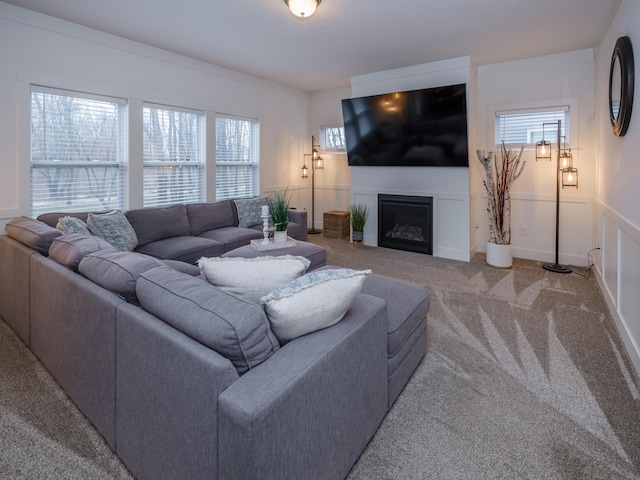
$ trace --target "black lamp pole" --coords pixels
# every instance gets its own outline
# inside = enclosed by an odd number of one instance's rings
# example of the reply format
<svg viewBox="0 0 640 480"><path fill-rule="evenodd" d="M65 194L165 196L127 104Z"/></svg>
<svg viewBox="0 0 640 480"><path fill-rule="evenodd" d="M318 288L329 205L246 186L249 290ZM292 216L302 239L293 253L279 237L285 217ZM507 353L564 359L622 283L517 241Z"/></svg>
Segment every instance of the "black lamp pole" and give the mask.
<svg viewBox="0 0 640 480"><path fill-rule="evenodd" d="M315 181L316 161L317 161L315 153L317 152L315 144L315 138L316 137L312 136L312 161L311 159L312 167L312 195L311 218L311 228L306 232L309 234L320 234L322 231L315 229L315 223L314 225L315 215Z"/></svg>
<svg viewBox="0 0 640 480"><path fill-rule="evenodd" d="M557 125L557 148L558 148L557 152L556 183L556 209L555 232L555 263L542 264L542 267L546 270L556 273L570 273L573 271L570 267L559 264L559 218L560 196L560 184L561 180L560 159L561 122L561 120L558 120Z"/></svg>

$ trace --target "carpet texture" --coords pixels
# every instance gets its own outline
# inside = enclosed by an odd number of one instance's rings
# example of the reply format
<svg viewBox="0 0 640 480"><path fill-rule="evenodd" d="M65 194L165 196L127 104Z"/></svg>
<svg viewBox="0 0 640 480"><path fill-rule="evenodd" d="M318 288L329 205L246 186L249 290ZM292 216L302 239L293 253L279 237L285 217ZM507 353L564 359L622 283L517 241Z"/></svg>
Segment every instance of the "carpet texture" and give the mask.
<svg viewBox="0 0 640 480"><path fill-rule="evenodd" d="M433 294L428 320L428 353L350 474L349 480L374 479L583 479L640 478L640 384L624 350L595 280L577 275L556 274L543 270L540 263L515 259L514 269L504 270L488 267L480 254L471 263L451 261L403 251L369 247L353 248L347 241L314 235L309 239L327 248L327 263L359 269L372 268L375 273L404 279L428 287Z"/></svg>
<svg viewBox="0 0 640 480"><path fill-rule="evenodd" d="M516 260L512 270L498 270L487 266L481 256L468 263L388 249L351 246L347 240L313 235L308 239L327 248L327 264L360 269L372 268L374 272L422 284L432 291L432 303L428 318L428 353L349 475L348 480L415 479L640 479L640 382L629 361L595 281L575 275L552 274L535 262ZM85 478L128 479L130 475L85 418L77 410L38 361L5 323L0 321L0 478Z"/></svg>

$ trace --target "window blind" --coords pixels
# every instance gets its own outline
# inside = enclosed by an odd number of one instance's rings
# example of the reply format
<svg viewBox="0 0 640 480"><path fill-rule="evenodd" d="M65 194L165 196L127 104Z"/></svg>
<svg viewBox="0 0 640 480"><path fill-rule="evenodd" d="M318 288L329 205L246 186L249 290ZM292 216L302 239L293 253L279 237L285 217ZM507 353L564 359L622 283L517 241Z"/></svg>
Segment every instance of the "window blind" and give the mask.
<svg viewBox="0 0 640 480"><path fill-rule="evenodd" d="M178 203L191 203L204 201L205 150L204 145L204 112L145 103L143 110L143 201L144 207L155 207Z"/></svg>
<svg viewBox="0 0 640 480"><path fill-rule="evenodd" d="M343 126L325 126L320 128L320 147L322 152L335 153L346 153L346 144Z"/></svg>
<svg viewBox="0 0 640 480"><path fill-rule="evenodd" d="M253 196L259 192L259 123L257 119L251 119L218 114L216 118L216 200L222 199Z"/></svg>
<svg viewBox="0 0 640 480"><path fill-rule="evenodd" d="M31 132L30 185L31 216L36 216L42 213L54 211L90 211L122 208L124 201L124 168L125 162L126 100L36 86L32 86L30 112Z"/></svg>
<svg viewBox="0 0 640 480"><path fill-rule="evenodd" d="M569 123L569 106L564 106L547 108L496 112L496 145L504 142L508 146L517 146L524 145L534 149L536 143L542 140L544 134L545 139L551 143L557 143L557 128L552 125L542 125L546 123L557 123L558 119L562 121L561 130L561 136L567 136L566 141L568 142Z"/></svg>

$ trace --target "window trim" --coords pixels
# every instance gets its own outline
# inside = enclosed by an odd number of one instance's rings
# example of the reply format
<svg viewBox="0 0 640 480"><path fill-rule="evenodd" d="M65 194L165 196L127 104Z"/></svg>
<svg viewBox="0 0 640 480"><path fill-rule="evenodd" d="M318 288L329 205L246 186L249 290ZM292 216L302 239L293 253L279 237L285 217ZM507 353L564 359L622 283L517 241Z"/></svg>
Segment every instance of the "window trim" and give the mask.
<svg viewBox="0 0 640 480"><path fill-rule="evenodd" d="M496 112L507 111L547 109L560 106L568 106L571 119L569 123L569 133L568 137L570 141L569 147L575 152L579 149L580 142L579 135L579 124L580 120L579 109L579 101L575 98L555 98L542 101L504 104L492 104L487 107L487 120L486 141L484 150L494 150L496 147L495 143L496 135ZM525 145L525 152L530 152L536 150L530 146ZM556 141L555 136L552 140L555 146ZM514 146L519 148L523 144L518 144Z"/></svg>

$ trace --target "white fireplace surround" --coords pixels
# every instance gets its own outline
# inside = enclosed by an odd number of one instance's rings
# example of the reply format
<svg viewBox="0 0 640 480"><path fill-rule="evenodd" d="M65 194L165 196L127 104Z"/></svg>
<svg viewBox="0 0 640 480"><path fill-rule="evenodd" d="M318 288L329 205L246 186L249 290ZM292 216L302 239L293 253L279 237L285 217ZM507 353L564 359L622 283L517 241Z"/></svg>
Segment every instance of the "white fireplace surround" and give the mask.
<svg viewBox="0 0 640 480"><path fill-rule="evenodd" d="M378 206L378 194L421 196L433 197L433 256L465 261L470 261L475 243L475 229L471 228L471 218L470 169L462 167L352 167L350 202L368 205L369 216L364 232L364 245L377 246ZM475 81L469 56L460 58L360 76L351 78L352 97L357 97L464 83L469 84ZM474 118L474 99L467 97L467 118ZM470 145L474 145L475 134L472 123L468 128ZM467 96L474 95L475 88L467 88Z"/></svg>

